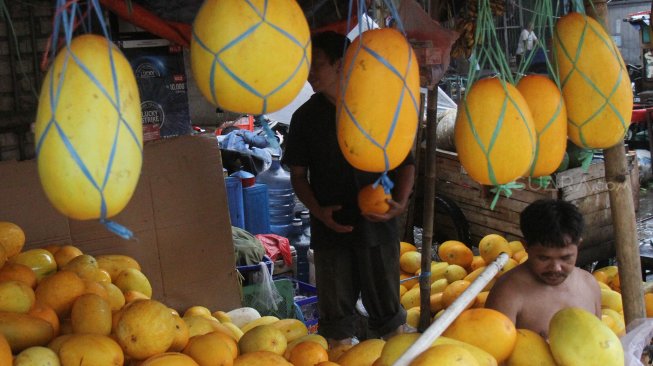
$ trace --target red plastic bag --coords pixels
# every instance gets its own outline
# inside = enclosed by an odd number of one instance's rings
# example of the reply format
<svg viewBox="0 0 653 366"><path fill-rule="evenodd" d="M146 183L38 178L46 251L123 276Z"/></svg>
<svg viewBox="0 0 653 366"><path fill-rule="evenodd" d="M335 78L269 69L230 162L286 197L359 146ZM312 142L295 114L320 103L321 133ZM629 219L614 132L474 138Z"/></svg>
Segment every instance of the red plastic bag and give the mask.
<svg viewBox="0 0 653 366"><path fill-rule="evenodd" d="M435 88L449 67L451 48L459 36L458 32L443 27L429 16L415 0L403 0L400 4L398 12L408 39L412 46L416 54L420 67L420 82L421 86L431 89Z"/></svg>
<svg viewBox="0 0 653 366"><path fill-rule="evenodd" d="M286 266L292 265L292 259L289 240L285 237L274 234L257 234L256 237L262 244L265 249L266 254L270 259L275 261L280 255L283 259Z"/></svg>

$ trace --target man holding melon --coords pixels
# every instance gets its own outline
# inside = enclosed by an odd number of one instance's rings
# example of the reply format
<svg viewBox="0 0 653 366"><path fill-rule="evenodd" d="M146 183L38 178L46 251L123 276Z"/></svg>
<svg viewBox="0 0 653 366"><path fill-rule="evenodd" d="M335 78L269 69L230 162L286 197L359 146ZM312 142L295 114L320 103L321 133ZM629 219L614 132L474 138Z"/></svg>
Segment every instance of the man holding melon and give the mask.
<svg viewBox="0 0 653 366"><path fill-rule="evenodd" d="M486 307L500 311L510 318L517 328L529 329L538 333L547 340L549 323L554 314L563 308L576 307L584 309L601 319L601 292L598 283L590 273L575 266L584 225L583 216L573 204L560 200L547 199L533 202L520 214L520 226L526 242L525 247L529 257L524 264L516 267L499 278L491 290L486 302Z"/></svg>
<svg viewBox="0 0 653 366"><path fill-rule="evenodd" d="M343 51L349 42L346 37L334 32L324 32L312 36L312 62L308 80L316 93L293 114L283 162L290 167L292 184L297 196L311 212L311 244L314 254L319 314L319 332L328 339L331 347L340 344L355 344L357 317L355 306L360 294L369 317L368 326L376 336L383 337L404 330L406 314L399 301L399 241L396 217L406 210L414 179L414 164L411 156L388 174L394 185L391 198L386 201L389 207L385 213L361 213L357 200L358 192L378 179L380 174L360 171L351 166L346 160L338 145L336 123L336 98L338 94L343 62Z"/></svg>

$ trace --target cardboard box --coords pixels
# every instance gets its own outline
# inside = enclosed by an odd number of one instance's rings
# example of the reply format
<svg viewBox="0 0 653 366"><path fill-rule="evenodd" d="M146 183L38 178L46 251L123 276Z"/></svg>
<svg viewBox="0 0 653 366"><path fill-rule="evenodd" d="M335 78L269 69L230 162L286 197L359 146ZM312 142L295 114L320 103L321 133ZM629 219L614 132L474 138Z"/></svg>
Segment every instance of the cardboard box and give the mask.
<svg viewBox="0 0 653 366"><path fill-rule="evenodd" d="M134 195L125 209L118 215L110 219L134 231L135 239L127 241L110 232L96 220L86 221L71 220L57 212L45 196L40 183L35 160L20 162L0 162L0 221L14 222L24 229L27 239L26 248L40 247L50 243L61 244L71 243L89 255L110 254L126 254L138 260L152 285L154 298L179 311L194 305L201 305L213 310L230 310L241 306L240 291L235 264L235 258L219 149L214 137L183 136L145 143L143 169Z"/></svg>

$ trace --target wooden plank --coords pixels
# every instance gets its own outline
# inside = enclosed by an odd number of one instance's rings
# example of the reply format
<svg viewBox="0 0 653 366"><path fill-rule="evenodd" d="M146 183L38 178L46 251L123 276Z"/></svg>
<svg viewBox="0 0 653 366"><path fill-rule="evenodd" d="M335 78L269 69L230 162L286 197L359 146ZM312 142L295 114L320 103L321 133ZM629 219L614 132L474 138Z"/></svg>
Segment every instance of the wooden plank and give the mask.
<svg viewBox="0 0 653 366"><path fill-rule="evenodd" d="M610 208L610 203L609 194L606 192L600 192L600 193L589 195L584 196L570 201L569 202L577 206L580 212L584 214L588 213L602 210L606 208Z"/></svg>
<svg viewBox="0 0 653 366"><path fill-rule="evenodd" d="M607 185L604 179L594 179L594 180L583 182L583 183L568 187L562 190L561 199L568 201L572 201L587 196L604 192L607 192Z"/></svg>
<svg viewBox="0 0 653 366"><path fill-rule="evenodd" d="M494 218L499 220L506 221L511 223L518 224L519 222L519 212L504 210L498 210L495 206L495 210L491 210L488 203L488 207L481 207L477 206L474 202L470 202L463 198L459 198L458 205L465 215L468 211Z"/></svg>
<svg viewBox="0 0 653 366"><path fill-rule="evenodd" d="M497 219L483 214L478 212L470 211L466 211L465 213L467 220L471 223L479 224L480 225L491 228L496 228L496 230L505 233L510 233L514 235L521 235L521 231L518 224L515 223Z"/></svg>
<svg viewBox="0 0 653 366"><path fill-rule="evenodd" d="M554 185L558 189L562 189L566 187L579 184L586 181L602 178L605 176L604 164L600 162L590 164L587 172L583 172L582 168L575 168L556 173L552 176Z"/></svg>
<svg viewBox="0 0 653 366"><path fill-rule="evenodd" d="M604 242L614 240L614 229L611 224L606 226L596 227L592 227L590 230L586 229L583 236L584 236L583 245L589 247L599 245Z"/></svg>
<svg viewBox="0 0 653 366"><path fill-rule="evenodd" d="M597 211L585 214L583 214L585 222L585 228L597 228L612 224L612 215L610 209L605 209L603 210Z"/></svg>

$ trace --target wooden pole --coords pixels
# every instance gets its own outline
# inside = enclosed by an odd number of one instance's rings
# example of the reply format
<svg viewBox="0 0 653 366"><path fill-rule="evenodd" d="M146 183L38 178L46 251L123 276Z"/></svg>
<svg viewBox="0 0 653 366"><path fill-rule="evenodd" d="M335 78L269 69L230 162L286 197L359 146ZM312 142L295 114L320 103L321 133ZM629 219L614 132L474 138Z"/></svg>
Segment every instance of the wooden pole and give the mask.
<svg viewBox="0 0 653 366"><path fill-rule="evenodd" d="M422 256L421 269L422 276L419 277L420 289L420 315L419 330L423 331L428 328L430 321L430 277L425 274L430 273L431 263L431 247L433 240L435 213L436 159L436 140L437 118L437 97L438 93L437 86L432 89L429 89L427 95L427 123L426 130L427 134L426 147L426 162L424 178L424 198L423 221L423 228L421 252Z"/></svg>
<svg viewBox="0 0 653 366"><path fill-rule="evenodd" d="M615 238L615 242L624 310L624 316L626 325L638 318L645 318L646 315L641 277L641 266L636 226L636 221L630 176L628 170L625 149L622 142L613 147L604 150L605 162L605 179L608 187ZM606 30L610 34L609 28L606 23L608 10L605 0L593 0L594 6L586 0L586 11L587 15L597 20Z"/></svg>

